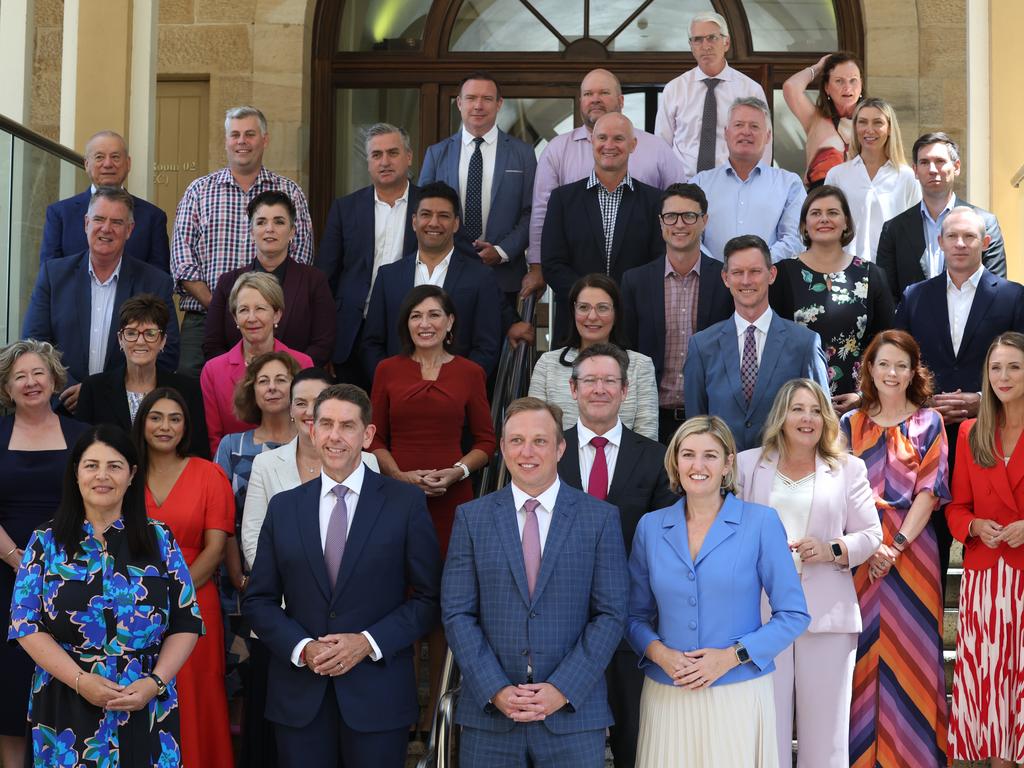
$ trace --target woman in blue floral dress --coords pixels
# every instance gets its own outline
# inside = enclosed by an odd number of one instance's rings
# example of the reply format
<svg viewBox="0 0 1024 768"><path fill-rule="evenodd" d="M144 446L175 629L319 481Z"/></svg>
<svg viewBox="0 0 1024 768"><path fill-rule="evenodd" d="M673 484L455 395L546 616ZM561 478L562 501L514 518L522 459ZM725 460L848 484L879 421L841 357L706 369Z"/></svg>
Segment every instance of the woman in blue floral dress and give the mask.
<svg viewBox="0 0 1024 768"><path fill-rule="evenodd" d="M143 479L136 476L137 460L130 438L119 428L102 424L89 430L74 446L64 478L62 499L50 527L33 532L15 583L9 639L16 639L36 662L29 705L33 766L49 768L177 768L181 765L175 677L203 629L187 564L167 526L146 518Z"/></svg>
<svg viewBox="0 0 1024 768"><path fill-rule="evenodd" d="M844 192L835 187L821 186L811 191L803 203L800 220L800 231L808 250L791 259L784 259L777 264L777 276L770 289L771 308L782 317L804 325L819 334L828 364L831 394L837 397L835 403L841 414L858 403L856 393L860 358L863 351L877 332L892 327L894 311L891 295L883 272L874 264L848 254L842 248L854 239L854 224Z"/></svg>

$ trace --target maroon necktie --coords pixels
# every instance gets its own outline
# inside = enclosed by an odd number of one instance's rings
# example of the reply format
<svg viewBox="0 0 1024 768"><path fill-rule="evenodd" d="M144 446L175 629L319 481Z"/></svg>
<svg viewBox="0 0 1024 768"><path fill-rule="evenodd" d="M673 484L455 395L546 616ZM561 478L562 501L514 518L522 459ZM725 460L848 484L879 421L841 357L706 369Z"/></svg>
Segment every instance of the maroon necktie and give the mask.
<svg viewBox="0 0 1024 768"><path fill-rule="evenodd" d="M607 438L595 436L589 443L595 448L595 457L588 480L587 493L600 500L605 500L607 496L609 480L608 466L604 448L609 442Z"/></svg>

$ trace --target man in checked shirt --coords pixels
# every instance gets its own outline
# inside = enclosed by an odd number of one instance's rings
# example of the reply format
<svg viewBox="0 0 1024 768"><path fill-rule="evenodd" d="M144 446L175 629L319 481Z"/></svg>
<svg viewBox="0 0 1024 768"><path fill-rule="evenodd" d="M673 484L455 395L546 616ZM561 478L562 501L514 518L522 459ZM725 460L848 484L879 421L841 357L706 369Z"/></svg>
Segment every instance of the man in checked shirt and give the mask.
<svg viewBox="0 0 1024 768"><path fill-rule="evenodd" d="M220 276L254 260L257 251L250 233L247 204L261 192L275 190L286 193L296 206L295 234L289 249L290 256L302 263L311 264L314 258L311 221L306 197L298 184L265 168L262 163L264 151L269 143L266 118L260 110L249 105L227 110L225 120L225 144L228 166L191 182L178 205L171 244L171 274L182 297L180 304L184 313L178 372L197 377L205 361L201 348L211 291Z"/></svg>

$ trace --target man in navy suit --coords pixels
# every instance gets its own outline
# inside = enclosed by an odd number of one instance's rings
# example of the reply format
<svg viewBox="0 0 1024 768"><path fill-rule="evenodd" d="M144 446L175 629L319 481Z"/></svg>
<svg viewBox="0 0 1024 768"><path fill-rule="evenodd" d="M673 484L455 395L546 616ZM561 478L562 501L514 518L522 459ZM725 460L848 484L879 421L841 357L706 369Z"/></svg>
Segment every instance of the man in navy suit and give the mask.
<svg viewBox="0 0 1024 768"><path fill-rule="evenodd" d="M776 275L769 248L763 239L754 235L744 235L727 241L724 251L723 280L731 292L735 306L735 315L691 336L684 369L685 412L688 417L710 414L720 417L729 425L740 451L759 446L762 429L780 386L793 378L812 378L828 392L828 378L825 359L818 334L801 325L778 317L769 307L768 290Z"/></svg>
<svg viewBox="0 0 1024 768"><path fill-rule="evenodd" d="M670 489L664 462L666 447L621 425L619 410L628 391L628 354L613 344L592 344L582 351L573 362L569 388L579 407L579 422L565 433L566 449L559 462L558 473L563 481L617 507L628 558L637 524L645 513L674 504L678 498ZM639 725L640 699L644 675L630 646L623 640L614 654L605 674L609 704L616 722L611 728L610 742L616 768L634 768Z"/></svg>
<svg viewBox="0 0 1024 768"><path fill-rule="evenodd" d="M438 543L422 491L377 474L363 465L360 454L373 438L369 398L362 389L342 383L325 389L316 399L312 437L323 461L320 478L272 497L259 538L253 569L243 600L243 612L271 653L265 718L274 723L281 768L337 768L341 766L403 767L406 755L408 727L417 720L418 707L412 644L436 626L441 562Z"/></svg>
<svg viewBox="0 0 1024 768"><path fill-rule="evenodd" d="M400 340L396 331L400 308L408 291L417 285L430 284L442 286L454 303L457 321L456 344L459 352L480 365L489 376L495 370L499 358L506 305L493 272L473 257L468 257L455 247L454 238L460 226L457 192L442 182L436 182L420 188L420 196L413 218L413 228L417 238L417 250L394 263L381 267L374 285L365 321L362 350L367 375L371 380L378 362L400 351Z"/></svg>
<svg viewBox="0 0 1024 768"><path fill-rule="evenodd" d="M556 301L553 337L556 343L566 337L572 312L567 299L572 286L580 277L592 273L607 274L619 283L625 270L651 262L665 251L658 223L661 191L632 178L628 169L629 159L637 144L632 124L622 113L607 113L596 121L592 136L595 165L589 177L557 188L551 193L542 233L542 269L544 278L554 292Z"/></svg>
<svg viewBox="0 0 1024 768"><path fill-rule="evenodd" d="M339 380L363 385L368 381L357 353L361 346L364 320L368 310L371 291L381 266L392 263L416 249L417 241L412 226L412 216L419 200L419 188L409 181L409 169L412 163L412 150L408 133L403 128L385 123L377 123L369 128L365 137L368 171L372 184L335 200L331 207L315 265L325 272L336 304L336 330L333 357L335 375Z"/></svg>
<svg viewBox="0 0 1024 768"><path fill-rule="evenodd" d="M732 297L721 279L721 262L711 257L702 246L702 235L708 221L708 202L704 191L696 184L672 184L662 195L660 222L666 255L647 264L627 271L622 278L623 324L633 349L651 358L654 363L659 393L659 440L666 446L675 431L685 420L685 408L683 372L689 340L693 334L729 317L734 309Z"/></svg>
<svg viewBox="0 0 1024 768"><path fill-rule="evenodd" d="M991 244L984 217L973 208L962 206L951 209L943 220L939 240L944 257L945 268L939 275L907 287L896 312L895 326L912 334L921 348L922 360L934 375L934 406L942 414L947 430L950 475L954 464L958 430L963 421L977 416L980 396L982 370L989 345L996 336L1007 331L1024 332L1024 287L994 274L983 265L983 253ZM942 512L932 515L939 546L941 573L946 573L952 539Z"/></svg>
<svg viewBox="0 0 1024 768"><path fill-rule="evenodd" d="M84 155L85 169L92 185L90 189L72 197L48 205L40 253L40 264L52 259L79 253L87 248L85 228L82 224L92 195L99 186L122 187L131 167L131 161L124 138L112 131L101 131L90 138L86 145ZM169 273L169 249L166 214L156 206L136 196L132 196L133 204L134 228L124 250L128 256L147 263Z"/></svg>
<svg viewBox="0 0 1024 768"><path fill-rule="evenodd" d="M565 452L560 409L535 398L520 398L507 408L500 447L512 479L511 486L457 508L442 583L442 616L449 644L464 678L454 720L461 726L460 765L466 768L497 766L600 768L604 759L604 730L613 723L603 672L622 638L628 597L628 575L618 510L558 480L558 460Z"/></svg>
<svg viewBox="0 0 1024 768"><path fill-rule="evenodd" d="M526 271L525 255L529 234L529 224L536 164L536 158L532 147L500 130L496 123L502 102L499 84L490 74L475 71L461 81L457 102L463 125L459 132L427 149L419 179L420 187L440 180L459 192L462 227L458 237L474 249L480 260L493 269L499 285L513 308Z"/></svg>
<svg viewBox="0 0 1024 768"><path fill-rule="evenodd" d="M22 337L48 341L61 350L63 364L67 367L69 385L59 397L69 412L76 409L80 384L87 376L106 371L122 363L117 337L116 319L125 300L141 293L154 293L167 303L170 315L164 348L157 360L159 366L173 371L178 361L179 340L178 325L172 298L173 286L169 274L125 254L125 244L133 230L133 197L122 188L100 186L93 195L84 218L88 250L64 258L47 260L41 267L22 326Z"/></svg>

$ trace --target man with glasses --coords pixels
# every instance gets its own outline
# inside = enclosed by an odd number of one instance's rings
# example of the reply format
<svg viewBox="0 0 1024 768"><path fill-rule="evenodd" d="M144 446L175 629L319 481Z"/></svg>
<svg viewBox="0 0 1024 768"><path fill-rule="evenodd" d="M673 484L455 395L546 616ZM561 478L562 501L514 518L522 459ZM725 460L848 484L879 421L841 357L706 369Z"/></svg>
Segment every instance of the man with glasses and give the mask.
<svg viewBox="0 0 1024 768"><path fill-rule="evenodd" d="M755 97L767 103L763 88L756 82L728 66L725 55L731 45L725 17L713 12L696 14L691 21L689 31L690 46L698 66L669 82L664 89L656 118L655 133L671 144L682 161L688 178L700 171L707 170L725 162L727 155L724 132L729 106L739 97ZM770 138L763 155L769 163L772 157L772 146Z"/></svg>
<svg viewBox="0 0 1024 768"><path fill-rule="evenodd" d="M666 445L678 427L685 419L683 373L689 340L693 334L729 317L734 310L732 298L721 278L721 263L702 249L701 240L709 219L707 211L708 202L702 189L694 184L673 184L662 195L660 220L666 255L647 264L627 271L622 278L624 326L632 348L652 359L658 383L659 415L659 440Z"/></svg>
<svg viewBox="0 0 1024 768"><path fill-rule="evenodd" d="M627 353L618 346L600 343L587 346L574 361L569 388L579 410L578 423L564 433L566 449L559 461L558 472L563 482L618 507L627 557L638 521L647 512L674 504L677 498L670 490L664 463L665 447L625 427L618 414L629 388ZM610 742L616 768L630 768L634 765L639 724L640 697L644 676L637 665L635 652L622 640L605 672L609 703L615 722L610 731Z"/></svg>

